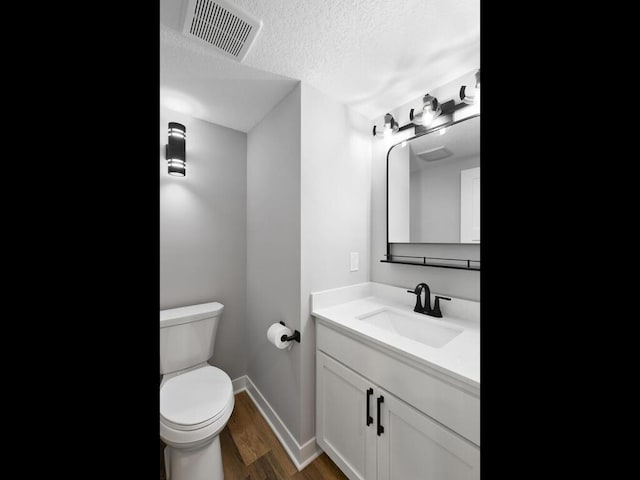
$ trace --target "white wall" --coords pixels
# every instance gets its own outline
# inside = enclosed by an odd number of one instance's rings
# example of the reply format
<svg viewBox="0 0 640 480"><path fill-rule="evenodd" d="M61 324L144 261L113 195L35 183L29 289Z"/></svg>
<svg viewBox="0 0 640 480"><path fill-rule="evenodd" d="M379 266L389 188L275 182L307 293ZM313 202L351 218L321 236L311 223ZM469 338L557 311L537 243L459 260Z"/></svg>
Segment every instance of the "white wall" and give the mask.
<svg viewBox="0 0 640 480"><path fill-rule="evenodd" d="M428 164L419 170L411 172L410 187L411 207L410 205L411 242L460 243L461 201L461 171L470 168L479 167L480 163L479 155L452 160L446 159ZM397 162L394 154L397 147L392 151L393 163Z"/></svg>
<svg viewBox="0 0 640 480"><path fill-rule="evenodd" d="M409 242L411 229L410 220L411 206L410 171L410 158L411 150L407 147L395 147L390 156L393 160L389 162L389 186L388 193L389 197L388 206L390 212L389 219L389 235L390 241L397 242Z"/></svg>
<svg viewBox="0 0 640 480"><path fill-rule="evenodd" d="M162 108L160 114L160 162L160 309L217 301L226 306L217 332L214 355L210 363L223 369L234 379L246 373L246 355L244 345L246 253L246 134ZM185 177L168 176L165 153L168 125L172 120L186 125L186 153L187 165Z"/></svg>
<svg viewBox="0 0 640 480"><path fill-rule="evenodd" d="M247 134L247 263L246 276L247 326L246 341L242 347L248 356L247 374L294 436L298 436L300 429L300 349L295 347L289 351L277 349L267 341L267 330L271 324L282 320L291 330L300 329L300 152L301 137L300 116L301 92L299 85L286 97L256 126Z"/></svg>
<svg viewBox="0 0 640 480"><path fill-rule="evenodd" d="M369 281L370 233L371 149L371 124L367 119L304 82L302 86L301 205L301 273L300 310L302 342L297 346L301 353L301 413L299 442L303 443L315 436L315 325L310 313L310 292ZM359 252L359 271L350 272L350 252Z"/></svg>
<svg viewBox="0 0 640 480"><path fill-rule="evenodd" d="M249 132L247 146L247 329L248 375L300 446L315 436L315 328L309 309L311 291L369 281L370 187L371 141L369 137L370 123L364 118L310 86L302 83ZM281 320L301 333L302 341L290 350L278 350L266 341L268 325ZM350 252L358 252L360 257L359 271L350 272Z"/></svg>
<svg viewBox="0 0 640 480"><path fill-rule="evenodd" d="M408 129L387 139L373 139L372 150L371 243L371 281L384 283L405 288L413 288L417 283L424 282L430 285L431 291L471 300L480 301L480 272L384 263L380 262L386 252L386 154L391 146L414 135L413 129ZM410 255L426 255L436 257L479 259L481 245L403 245L398 253ZM475 69L460 78L428 92L437 97L442 103L457 96L461 85L475 85ZM402 125L409 123L409 109L420 108L422 104L421 96L389 112ZM372 120L371 124L383 124L384 111L378 118ZM472 109L465 109L467 115Z"/></svg>

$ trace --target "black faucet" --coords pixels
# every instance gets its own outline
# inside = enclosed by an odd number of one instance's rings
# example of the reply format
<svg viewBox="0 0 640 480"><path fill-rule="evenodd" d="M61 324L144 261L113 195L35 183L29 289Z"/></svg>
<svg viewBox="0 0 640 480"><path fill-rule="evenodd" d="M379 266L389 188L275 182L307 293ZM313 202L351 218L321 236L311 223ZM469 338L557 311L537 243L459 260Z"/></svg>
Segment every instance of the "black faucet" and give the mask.
<svg viewBox="0 0 640 480"><path fill-rule="evenodd" d="M451 300L451 298L440 296L435 296L434 305L431 309L430 290L426 283L419 283L415 288L415 290L407 290L408 293L416 294L416 304L414 308L415 312L439 318L442 317L439 301L441 299L449 301ZM422 305L422 291L425 290L425 306Z"/></svg>
<svg viewBox="0 0 640 480"><path fill-rule="evenodd" d="M431 311L430 304L430 289L426 283L419 283L415 288L415 290L407 290L408 293L416 294L416 304L413 310L418 313L425 313L422 303L422 290L426 288L426 301L429 311Z"/></svg>

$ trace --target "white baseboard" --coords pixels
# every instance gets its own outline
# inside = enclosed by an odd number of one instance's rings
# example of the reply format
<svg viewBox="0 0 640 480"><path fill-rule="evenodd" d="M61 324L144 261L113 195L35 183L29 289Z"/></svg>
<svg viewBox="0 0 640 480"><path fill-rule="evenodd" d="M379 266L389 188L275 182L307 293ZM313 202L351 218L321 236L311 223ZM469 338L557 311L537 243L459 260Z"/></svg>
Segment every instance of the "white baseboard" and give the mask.
<svg viewBox="0 0 640 480"><path fill-rule="evenodd" d="M268 424L299 471L303 469L323 452L316 443L315 436L302 445L300 445L262 394L247 375L232 380L234 394L244 390L251 399Z"/></svg>
<svg viewBox="0 0 640 480"><path fill-rule="evenodd" d="M234 395L241 391L246 390L246 385L247 377L248 376L244 375L240 377L233 380L232 379L232 383L233 391Z"/></svg>

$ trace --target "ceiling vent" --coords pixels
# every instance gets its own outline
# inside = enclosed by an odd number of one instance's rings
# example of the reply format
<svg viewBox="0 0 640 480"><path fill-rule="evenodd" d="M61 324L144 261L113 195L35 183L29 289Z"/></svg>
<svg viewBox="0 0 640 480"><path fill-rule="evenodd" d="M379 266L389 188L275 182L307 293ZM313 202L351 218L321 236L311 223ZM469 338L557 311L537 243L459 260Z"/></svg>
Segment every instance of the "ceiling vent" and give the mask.
<svg viewBox="0 0 640 480"><path fill-rule="evenodd" d="M417 154L418 157L428 162L431 162L443 159L449 157L453 155L453 153L443 146L438 146L440 147L433 148Z"/></svg>
<svg viewBox="0 0 640 480"><path fill-rule="evenodd" d="M255 40L262 26L262 21L255 18L225 0L189 0L186 11L183 32L187 36L198 40L207 44L226 56L240 62L244 59Z"/></svg>

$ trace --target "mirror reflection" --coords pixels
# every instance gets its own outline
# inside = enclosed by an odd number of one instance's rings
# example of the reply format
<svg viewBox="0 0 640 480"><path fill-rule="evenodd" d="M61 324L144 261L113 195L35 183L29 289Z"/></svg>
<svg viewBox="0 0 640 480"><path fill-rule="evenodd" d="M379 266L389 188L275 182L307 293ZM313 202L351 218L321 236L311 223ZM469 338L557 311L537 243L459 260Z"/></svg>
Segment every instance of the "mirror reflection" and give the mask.
<svg viewBox="0 0 640 480"><path fill-rule="evenodd" d="M480 244L480 117L476 116L450 126L415 138L391 148L388 161L388 224L389 243L433 243Z"/></svg>

